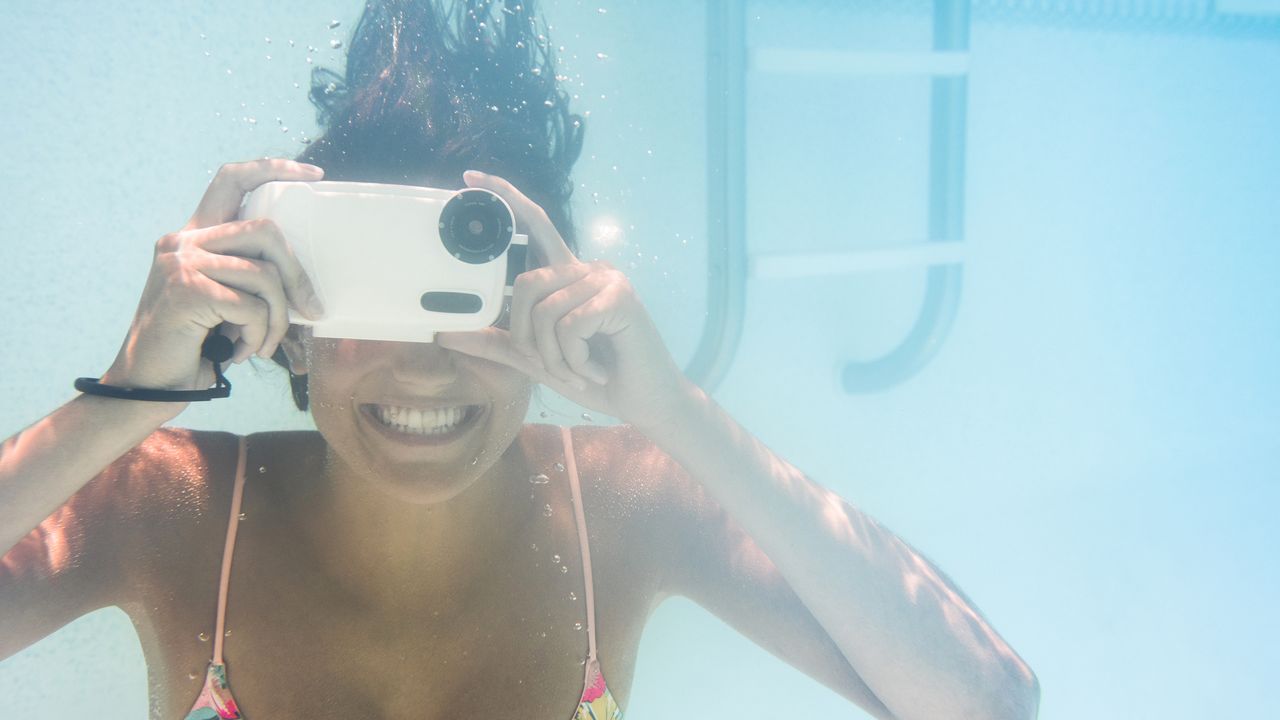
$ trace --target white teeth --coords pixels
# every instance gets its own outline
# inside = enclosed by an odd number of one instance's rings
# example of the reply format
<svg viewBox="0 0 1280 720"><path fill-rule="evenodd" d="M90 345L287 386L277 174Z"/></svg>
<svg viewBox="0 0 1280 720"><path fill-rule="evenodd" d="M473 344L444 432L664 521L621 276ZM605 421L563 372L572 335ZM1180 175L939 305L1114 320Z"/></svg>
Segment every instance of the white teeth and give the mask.
<svg viewBox="0 0 1280 720"><path fill-rule="evenodd" d="M455 407L430 410L423 410L394 406L376 405L376 415L383 424L405 433L424 435L438 435L447 433L456 428L466 414L465 407Z"/></svg>

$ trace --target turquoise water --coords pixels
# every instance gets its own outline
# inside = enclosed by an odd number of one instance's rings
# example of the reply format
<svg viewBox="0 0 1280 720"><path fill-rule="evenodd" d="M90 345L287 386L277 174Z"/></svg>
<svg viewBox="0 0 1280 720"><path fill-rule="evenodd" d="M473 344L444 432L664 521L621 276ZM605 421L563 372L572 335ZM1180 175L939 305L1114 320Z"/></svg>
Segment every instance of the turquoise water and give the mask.
<svg viewBox="0 0 1280 720"><path fill-rule="evenodd" d="M1196 22L1196 5L1147 3L1137 18L1115 3L1087 18L975 10L971 33L962 288L954 326L931 363L907 381L876 394L845 395L837 372L846 360L875 358L894 346L914 320L925 283L920 266L830 277L748 277L743 335L717 399L783 457L880 519L935 561L964 589L1041 678L1043 719L1271 716L1280 580L1270 555L1280 538L1270 510L1280 498L1280 80L1280 15L1255 15L1250 22ZM15 432L69 398L71 379L106 367L128 325L156 238L184 223L214 169L227 160L297 152L315 127L305 96L308 44L315 63L333 66L342 56L328 46L354 23L360 2L236 2L198 8L3 5L6 132L0 135L3 263L3 435ZM679 360L693 355L707 305L706 12L698 1L551 3L547 12L589 125L575 208L589 256L609 259L629 272ZM856 79L756 72L747 82L747 243L752 255L863 250L919 241L927 234L928 84L919 78ZM861 716L847 701L774 658L689 601L672 599L656 612L643 638L628 717L709 717ZM0 664L0 716L29 718L143 718L148 710L142 653L123 612L104 609ZM879 3L860 13L836 3L751 2L744 13L750 47L896 51L928 47L925 6ZM240 366L235 401L190 409L178 424L243 432L309 426L290 406L283 375ZM577 413L547 392L549 412Z"/></svg>

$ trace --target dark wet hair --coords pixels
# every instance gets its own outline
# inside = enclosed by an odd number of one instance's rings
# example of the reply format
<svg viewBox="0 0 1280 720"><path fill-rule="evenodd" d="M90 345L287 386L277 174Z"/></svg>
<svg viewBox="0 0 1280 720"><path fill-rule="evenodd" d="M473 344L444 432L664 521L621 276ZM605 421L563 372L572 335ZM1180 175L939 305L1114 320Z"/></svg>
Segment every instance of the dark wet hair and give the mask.
<svg viewBox="0 0 1280 720"><path fill-rule="evenodd" d="M322 133L296 159L325 168L325 179L461 187L463 170L473 169L505 177L545 211L571 248L577 248L569 201L574 187L569 174L583 147L583 120L569 111L568 94L560 88L545 23L538 17L534 0L375 0L368 2L349 43L344 76L323 67L313 70L310 95ZM300 411L308 407L306 376L291 375L292 395ZM272 359L289 369L283 351Z"/></svg>

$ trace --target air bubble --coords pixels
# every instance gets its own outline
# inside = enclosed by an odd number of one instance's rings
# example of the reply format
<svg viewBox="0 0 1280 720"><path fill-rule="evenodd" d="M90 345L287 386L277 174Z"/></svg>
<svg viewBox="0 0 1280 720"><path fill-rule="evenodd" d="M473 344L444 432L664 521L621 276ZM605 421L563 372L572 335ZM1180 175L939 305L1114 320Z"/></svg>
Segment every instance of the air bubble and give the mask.
<svg viewBox="0 0 1280 720"><path fill-rule="evenodd" d="M199 633L198 638L201 642L207 642L209 639L209 634L205 632Z"/></svg>
<svg viewBox="0 0 1280 720"><path fill-rule="evenodd" d="M539 416L544 419L550 416L549 415L546 411L540 411Z"/></svg>
<svg viewBox="0 0 1280 720"><path fill-rule="evenodd" d="M561 562L561 556L558 554L554 554L553 557L553 562L554 562L558 564Z"/></svg>
<svg viewBox="0 0 1280 720"><path fill-rule="evenodd" d="M588 413L585 412L580 415L582 419L587 422L593 422L592 416Z"/></svg>
<svg viewBox="0 0 1280 720"><path fill-rule="evenodd" d="M529 482L536 485L547 484L549 481L549 477L544 474L540 473L530 477Z"/></svg>
<svg viewBox="0 0 1280 720"><path fill-rule="evenodd" d="M567 566L561 565L560 568L561 573L566 573L567 575L568 570Z"/></svg>
<svg viewBox="0 0 1280 720"><path fill-rule="evenodd" d="M554 469L558 472L564 472L565 468L564 464L560 462L556 462L554 465Z"/></svg>
<svg viewBox="0 0 1280 720"><path fill-rule="evenodd" d="M536 543L532 544L531 543L531 548L533 551L537 551L538 549L538 547Z"/></svg>
<svg viewBox="0 0 1280 720"><path fill-rule="evenodd" d="M598 52L595 57L599 60L604 60L608 59L608 55L607 54L602 52Z"/></svg>
<svg viewBox="0 0 1280 720"><path fill-rule="evenodd" d="M574 625L574 629L579 631L583 629L583 624L580 622L576 622Z"/></svg>
<svg viewBox="0 0 1280 720"><path fill-rule="evenodd" d="M268 471L267 470L265 466L259 466L258 471L259 474L264 474ZM279 119L276 120L279 122Z"/></svg>
<svg viewBox="0 0 1280 720"><path fill-rule="evenodd" d="M226 629L224 633L224 637L230 637L232 633L231 629Z"/></svg>
<svg viewBox="0 0 1280 720"><path fill-rule="evenodd" d="M198 676L197 675L196 673L188 673L188 679L191 680L196 680Z"/></svg>
<svg viewBox="0 0 1280 720"><path fill-rule="evenodd" d="M546 517L550 517L553 511L549 504L544 504L543 515Z"/></svg>
<svg viewBox="0 0 1280 720"><path fill-rule="evenodd" d="M603 15L607 13L607 9L602 7L598 9L598 13Z"/></svg>
<svg viewBox="0 0 1280 720"><path fill-rule="evenodd" d="M328 25L328 29L333 29L339 27L341 23L339 20L331 20Z"/></svg>
<svg viewBox="0 0 1280 720"><path fill-rule="evenodd" d="M243 521L246 519L246 513L242 512L240 514L239 512L238 520Z"/></svg>
<svg viewBox="0 0 1280 720"><path fill-rule="evenodd" d="M569 595L569 599L572 601L576 601L577 597L575 592L570 592Z"/></svg>
<svg viewBox="0 0 1280 720"><path fill-rule="evenodd" d="M340 49L344 43L340 39L331 39L330 44L331 49Z"/></svg>

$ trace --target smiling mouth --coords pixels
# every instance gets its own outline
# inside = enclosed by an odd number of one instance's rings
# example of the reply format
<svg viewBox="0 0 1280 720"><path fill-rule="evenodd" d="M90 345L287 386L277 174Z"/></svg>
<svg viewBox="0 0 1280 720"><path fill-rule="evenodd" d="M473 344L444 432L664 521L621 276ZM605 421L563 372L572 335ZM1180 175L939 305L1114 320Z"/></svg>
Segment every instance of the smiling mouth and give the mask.
<svg viewBox="0 0 1280 720"><path fill-rule="evenodd" d="M439 408L425 409L379 404L366 404L361 406L362 412L378 427L389 434L407 439L447 441L459 436L472 426L482 413L482 407L478 405L463 405Z"/></svg>

